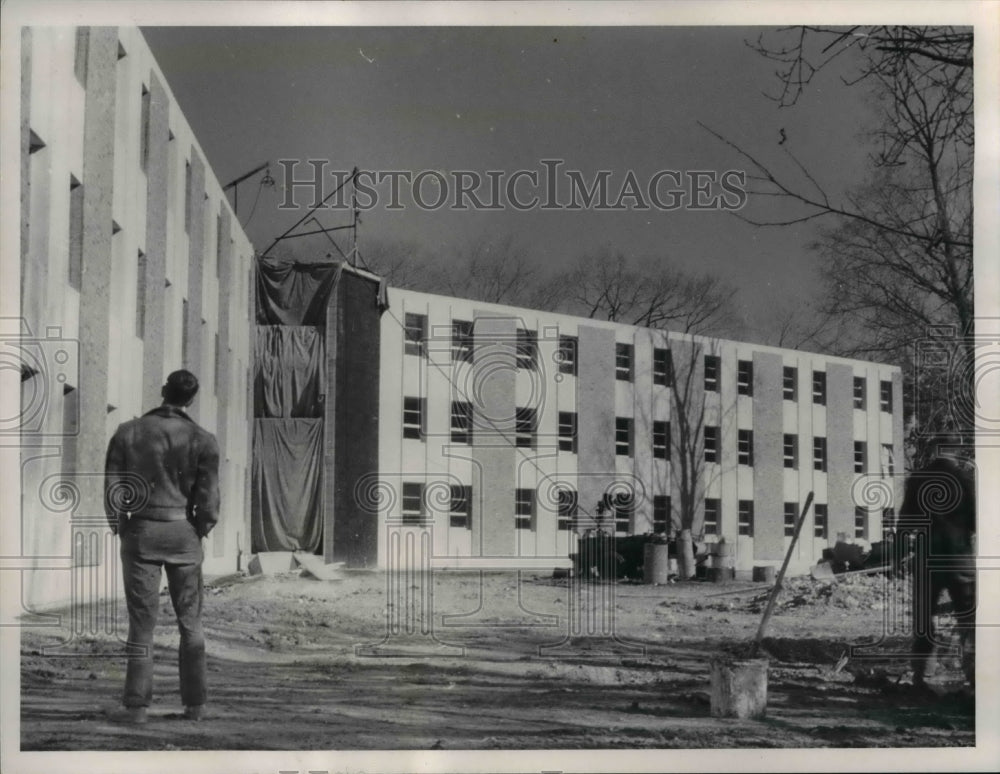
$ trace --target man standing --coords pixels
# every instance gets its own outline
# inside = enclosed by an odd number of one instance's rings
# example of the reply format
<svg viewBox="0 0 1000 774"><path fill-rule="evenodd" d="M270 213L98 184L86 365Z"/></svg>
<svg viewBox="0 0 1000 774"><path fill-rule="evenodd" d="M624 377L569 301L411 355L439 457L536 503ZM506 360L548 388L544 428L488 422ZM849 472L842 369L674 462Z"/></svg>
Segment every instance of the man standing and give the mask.
<svg viewBox="0 0 1000 774"><path fill-rule="evenodd" d="M973 687L975 676L974 650L976 617L976 577L975 554L976 512L975 470L973 464L946 451L945 440L938 443L937 455L928 465L908 477L900 513L916 530L916 545L912 569L913 657L914 687L923 688L939 635L935 623L935 610L943 591L947 590L952 602L956 629L961 634L963 671Z"/></svg>
<svg viewBox="0 0 1000 774"><path fill-rule="evenodd" d="M153 692L153 638L158 612L162 568L166 569L169 592L180 630L179 665L181 695L187 719L200 719L206 699L206 665L204 637L201 620L202 598L202 541L218 520L219 497L218 484L219 449L215 437L195 423L183 410L192 403L199 388L197 377L184 369L171 373L162 389L163 404L139 418L120 425L110 442L106 456L105 508L111 530L120 536L123 579L129 618L128 661L124 693L125 721L144 724Z"/></svg>

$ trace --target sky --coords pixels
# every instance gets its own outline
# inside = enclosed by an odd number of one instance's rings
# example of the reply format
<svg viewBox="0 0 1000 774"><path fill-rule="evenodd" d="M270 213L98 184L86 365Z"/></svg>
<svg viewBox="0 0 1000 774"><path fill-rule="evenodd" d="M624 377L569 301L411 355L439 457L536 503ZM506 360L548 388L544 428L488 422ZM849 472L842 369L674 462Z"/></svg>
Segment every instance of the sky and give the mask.
<svg viewBox="0 0 1000 774"><path fill-rule="evenodd" d="M843 86L836 71L821 74L795 107L780 108L763 94L777 90L774 66L747 46L764 27L143 27L143 33L218 179L223 185L268 160L278 185L260 189L259 175L240 185L238 214L257 249L262 251L305 212L278 208L287 195L281 159L301 159L295 175L309 177L308 159L329 160L325 169L425 172L421 198L432 205L439 196L433 173L441 173L449 187L449 203L435 209L416 207L402 182L401 209L388 209L389 182L375 187L379 201L363 213L359 242L412 243L432 254L454 254L476 237L513 235L538 262L559 269L582 255L608 250L669 261L689 271L721 275L738 288L737 306L748 324L747 338L759 339L780 311L809 303L818 289L818 258L807 246L817 236L816 226L758 229L719 209L658 209L648 197L649 184L660 170L681 172L681 188L691 189L693 170L720 176L749 169L745 160L699 125L704 124L781 169L791 170L790 150L831 193L863 180L869 165L859 133L871 117L862 88ZM558 160L555 202L570 201L568 170L590 185L599 170L607 170L609 203L614 203L631 173L645 195L624 199L621 210L516 208L502 195L517 170L535 171L540 181L536 188L523 174L514 192L520 202L546 197L546 160ZM478 197L489 204L491 169L502 183L499 210L452 208L456 169L477 172L483 180ZM660 201L667 203L676 178L660 176ZM347 215L328 213L320 219L325 226L345 224ZM297 203L309 204L311 192L295 188ZM740 213L763 214L753 199Z"/></svg>

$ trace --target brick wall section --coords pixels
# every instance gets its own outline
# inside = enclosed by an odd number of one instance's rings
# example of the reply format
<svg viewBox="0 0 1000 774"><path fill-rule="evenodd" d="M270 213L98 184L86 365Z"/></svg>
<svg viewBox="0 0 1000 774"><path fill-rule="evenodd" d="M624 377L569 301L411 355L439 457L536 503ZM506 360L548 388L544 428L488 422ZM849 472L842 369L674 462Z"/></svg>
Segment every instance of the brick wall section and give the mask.
<svg viewBox="0 0 1000 774"><path fill-rule="evenodd" d="M753 357L754 396L753 401L754 485L753 497L755 504L753 545L754 560L782 560L785 552L784 521L783 467L783 406L780 386L782 382L782 357L778 354L757 352Z"/></svg>
<svg viewBox="0 0 1000 774"><path fill-rule="evenodd" d="M842 532L853 537L855 528L852 489L856 476L853 466L853 368L847 365L831 363L826 367L827 383L826 429L827 435L827 492L829 525L828 534L833 537Z"/></svg>
<svg viewBox="0 0 1000 774"><path fill-rule="evenodd" d="M104 460L107 441L106 434L110 337L110 300L112 253L112 209L113 193L116 81L118 38L115 28L95 27L90 30L87 69L87 78L83 152L83 232L80 319L79 324L81 361L79 460ZM80 512L99 513L103 512L103 494L95 479L88 492L80 492L83 499Z"/></svg>
<svg viewBox="0 0 1000 774"><path fill-rule="evenodd" d="M516 554L515 506L514 489L517 450L514 446L516 365L515 355L516 319L509 317L499 317L494 313L475 310L474 315L474 339L476 344L473 366L473 384L479 388L478 394L472 393L474 428L472 458L481 479L480 494L473 508L472 539L473 552L486 556L512 556Z"/></svg>
<svg viewBox="0 0 1000 774"><path fill-rule="evenodd" d="M616 465L615 444L615 331L580 325L578 333L578 373L577 382L579 503L582 514L595 515L595 507L609 485L614 482Z"/></svg>
<svg viewBox="0 0 1000 774"><path fill-rule="evenodd" d="M192 146L190 150L191 181L187 199L190 203L190 211L188 215L188 260L187 315L183 323L186 332L187 350L183 367L195 373L202 382L205 375L201 373L202 349L208 342L202 342L202 322L204 255L204 232L205 164ZM191 408L191 415L197 421L201 421L203 401L196 401ZM167 372L174 370L173 366L168 365Z"/></svg>
<svg viewBox="0 0 1000 774"><path fill-rule="evenodd" d="M379 402L381 326L375 302L374 282L342 270L327 311L327 395L325 407L324 522L324 554L327 561L345 562L349 567L372 567L376 565L379 527L377 514L359 509L355 492L359 480L378 471Z"/></svg>
<svg viewBox="0 0 1000 774"><path fill-rule="evenodd" d="M149 140L146 173L147 180L146 231L143 247L146 258L146 278L144 295L140 301L144 306L143 367L143 406L150 407L158 405L161 400L161 389L164 379L165 305L164 287L165 283L167 230L169 111L167 93L155 73L151 73L150 80Z"/></svg>

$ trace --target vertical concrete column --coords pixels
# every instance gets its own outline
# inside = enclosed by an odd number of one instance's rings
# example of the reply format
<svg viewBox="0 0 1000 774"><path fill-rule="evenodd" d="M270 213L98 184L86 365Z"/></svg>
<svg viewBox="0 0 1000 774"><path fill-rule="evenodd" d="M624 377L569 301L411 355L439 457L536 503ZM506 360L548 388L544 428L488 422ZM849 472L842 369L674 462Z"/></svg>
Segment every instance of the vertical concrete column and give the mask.
<svg viewBox="0 0 1000 774"><path fill-rule="evenodd" d="M229 353L230 331L230 322L233 299L234 279L231 232L232 228L230 211L223 205L219 219L217 241L218 291L218 358L216 363L217 405L217 435L224 460L231 457L228 445L229 389L231 377L231 366Z"/></svg>
<svg viewBox="0 0 1000 774"><path fill-rule="evenodd" d="M894 502L897 515L904 496L904 449L903 396L902 373L897 370L892 373L892 439L894 466Z"/></svg>
<svg viewBox="0 0 1000 774"><path fill-rule="evenodd" d="M150 75L150 101L148 135L146 225L146 233L144 245L146 273L143 298L138 301L144 305L144 321L142 377L143 390L142 405L145 411L160 403L160 390L163 384L165 327L165 294L167 223L168 178L169 106L167 92L153 71Z"/></svg>
<svg viewBox="0 0 1000 774"><path fill-rule="evenodd" d="M515 318L498 316L494 313L474 310L474 353L471 401L473 405L472 459L482 472L481 492L472 494L476 504L473 510L472 535L473 552L482 556L515 556L517 552L515 529L515 499L516 453L515 439L516 343L517 330Z"/></svg>
<svg viewBox="0 0 1000 774"><path fill-rule="evenodd" d="M83 167L83 230L80 317L79 324L81 361L79 458L92 466L105 458L107 439L108 368L110 345L110 297L112 258L112 220L117 50L118 40L116 28L96 27L91 29L87 61L87 82L84 118ZM103 491L97 478L92 478L86 492L81 491L83 510L92 513L103 512Z"/></svg>
<svg viewBox="0 0 1000 774"><path fill-rule="evenodd" d="M186 336L187 350L182 365L167 363L164 370L168 373L180 367L193 371L203 381L204 374L200 373L202 359L201 322L203 295L205 165L192 146L189 161L191 172L188 190L185 195L189 210L185 215L188 223L188 264L187 315L183 322L182 336ZM201 401L196 400L191 409L191 415L197 422L202 419Z"/></svg>
<svg viewBox="0 0 1000 774"><path fill-rule="evenodd" d="M785 552L784 535L783 445L783 400L782 393L783 365L781 354L755 351L753 358L754 383L753 410L754 502L754 560L782 560Z"/></svg>
<svg viewBox="0 0 1000 774"><path fill-rule="evenodd" d="M827 389L826 412L827 466L827 492L829 527L829 534L833 537L843 531L850 536L854 535L854 503L852 493L853 484L855 480L853 446L853 368L846 364L828 363L826 369Z"/></svg>
<svg viewBox="0 0 1000 774"><path fill-rule="evenodd" d="M578 374L577 381L579 506L584 515L595 515L595 507L615 480L616 463L615 446L615 334L613 330L581 325L578 331ZM606 524L610 518L613 533L613 514L605 517Z"/></svg>
<svg viewBox="0 0 1000 774"><path fill-rule="evenodd" d="M30 306L27 296L31 286L29 270L31 263L27 260L30 242L30 203L31 199L30 172L30 158L31 130L30 125L32 49L32 29L24 26L21 30L21 82L20 105L21 112L20 129L20 153L21 167L20 190L21 211L20 226L20 254L22 258L20 262L21 271L20 278L22 315L26 314L25 310ZM33 330L32 335L44 334L44 331Z"/></svg>

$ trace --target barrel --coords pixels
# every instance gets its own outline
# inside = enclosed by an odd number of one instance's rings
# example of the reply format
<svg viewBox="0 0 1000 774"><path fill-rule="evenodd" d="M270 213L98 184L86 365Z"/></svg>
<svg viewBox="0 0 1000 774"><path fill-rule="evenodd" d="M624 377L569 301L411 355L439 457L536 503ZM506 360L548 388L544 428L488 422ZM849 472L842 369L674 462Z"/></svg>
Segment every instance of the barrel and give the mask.
<svg viewBox="0 0 1000 774"><path fill-rule="evenodd" d="M665 543L646 542L644 546L643 557L643 578L645 584L654 585L667 583L669 574L669 546Z"/></svg>
<svg viewBox="0 0 1000 774"><path fill-rule="evenodd" d="M752 578L754 582L774 583L776 571L774 567L770 565L764 566L754 566L753 571Z"/></svg>
<svg viewBox="0 0 1000 774"><path fill-rule="evenodd" d="M763 717L766 713L768 672L768 659L736 659L721 655L712 660L710 670L710 707L711 715L717 717L731 717L743 719Z"/></svg>
<svg viewBox="0 0 1000 774"><path fill-rule="evenodd" d="M710 582L719 583L726 583L735 579L735 572L734 568L728 567L712 567L707 569L706 576Z"/></svg>

